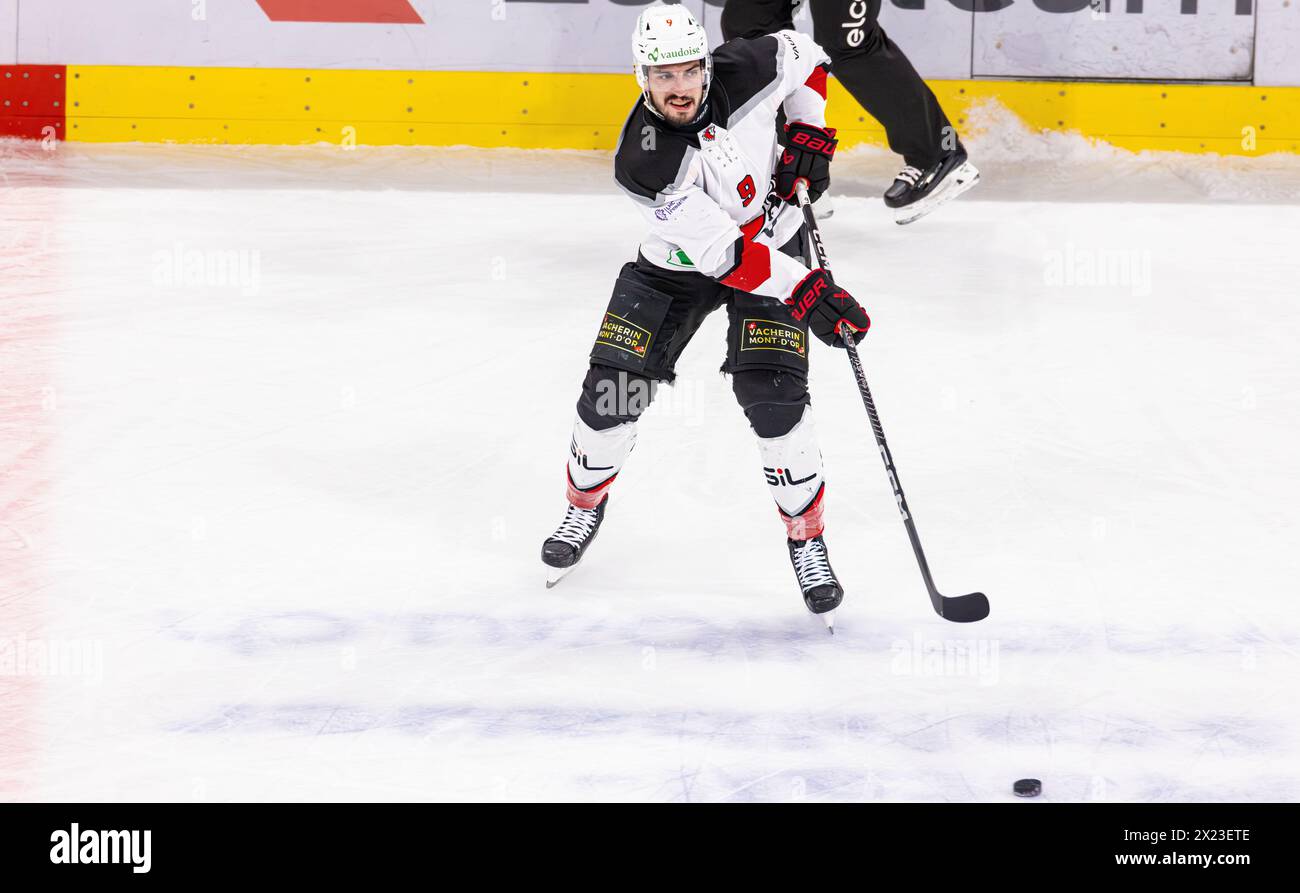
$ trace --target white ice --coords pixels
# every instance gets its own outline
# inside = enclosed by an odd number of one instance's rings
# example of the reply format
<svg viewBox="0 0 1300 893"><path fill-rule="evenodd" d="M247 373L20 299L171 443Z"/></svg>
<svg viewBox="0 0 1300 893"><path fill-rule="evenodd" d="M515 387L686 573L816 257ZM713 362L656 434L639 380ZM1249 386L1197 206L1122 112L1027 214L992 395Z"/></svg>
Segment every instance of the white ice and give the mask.
<svg viewBox="0 0 1300 893"><path fill-rule="evenodd" d="M0 145L0 584L1 793L8 799L175 800L1005 800L1016 778L1041 777L1045 800L1300 800L1297 587L1300 162L1131 154L1019 132L1002 120L971 145L985 180L975 191L912 227L896 227L878 198L897 162L885 152L861 150L836 161L836 213L823 230L837 276L873 314L863 360L940 589L988 593L993 615L978 625L954 626L931 611L845 358L815 346L811 388L829 479L827 544L847 591L833 638L802 606L750 431L722 376L722 315L707 322L649 414L588 561L553 590L544 589L539 544L563 514L563 463L579 380L615 274L642 232L635 210L613 185L608 154L465 150ZM185 263L229 255L239 275L189 281Z"/></svg>

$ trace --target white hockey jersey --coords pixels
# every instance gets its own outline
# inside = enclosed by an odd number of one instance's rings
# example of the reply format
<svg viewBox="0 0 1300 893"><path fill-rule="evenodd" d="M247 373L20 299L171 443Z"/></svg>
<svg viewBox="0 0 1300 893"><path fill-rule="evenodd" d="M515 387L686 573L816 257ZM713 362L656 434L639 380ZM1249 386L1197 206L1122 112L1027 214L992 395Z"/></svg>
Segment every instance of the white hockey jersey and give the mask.
<svg viewBox="0 0 1300 893"><path fill-rule="evenodd" d="M687 127L676 128L646 109L644 99L638 102L624 127L615 157L615 179L639 207L651 230L639 247L646 260L662 268L698 272L745 292L786 299L810 269L777 250L796 234L803 221L800 210L773 195L773 176L779 152L776 125L778 110L784 109L787 121L825 126L827 56L811 38L793 30L753 39L734 39L713 51L713 76L702 119Z"/></svg>

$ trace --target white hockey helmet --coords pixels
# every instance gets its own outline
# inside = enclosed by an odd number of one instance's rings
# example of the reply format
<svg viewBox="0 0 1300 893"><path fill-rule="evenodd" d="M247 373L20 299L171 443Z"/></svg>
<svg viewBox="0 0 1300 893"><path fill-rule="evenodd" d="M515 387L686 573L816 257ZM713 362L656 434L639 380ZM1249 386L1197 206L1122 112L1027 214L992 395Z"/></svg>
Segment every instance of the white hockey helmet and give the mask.
<svg viewBox="0 0 1300 893"><path fill-rule="evenodd" d="M645 98L647 107L656 114L662 116L650 97L648 71L650 67L704 59L704 74L701 112L704 99L707 95L712 74L712 59L709 52L706 32L687 8L679 3L652 6L644 10L638 17L632 43L635 76Z"/></svg>

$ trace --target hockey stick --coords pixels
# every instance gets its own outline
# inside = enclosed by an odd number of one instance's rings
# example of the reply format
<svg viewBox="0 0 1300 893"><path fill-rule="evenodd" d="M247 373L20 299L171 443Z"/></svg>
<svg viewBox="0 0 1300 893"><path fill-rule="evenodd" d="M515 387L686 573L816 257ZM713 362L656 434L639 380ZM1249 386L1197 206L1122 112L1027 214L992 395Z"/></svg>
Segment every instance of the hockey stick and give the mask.
<svg viewBox="0 0 1300 893"><path fill-rule="evenodd" d="M955 622L971 622L981 620L988 616L990 609L988 599L983 593L977 592L955 597L946 597L939 593L934 583L920 542L911 511L907 504L868 385L856 345L847 325L843 325L841 332L862 400L864 404L910 540L934 609L942 618ZM830 269L825 250L808 195L805 181L801 179L796 184L797 196L817 259L818 265L829 273Z"/></svg>

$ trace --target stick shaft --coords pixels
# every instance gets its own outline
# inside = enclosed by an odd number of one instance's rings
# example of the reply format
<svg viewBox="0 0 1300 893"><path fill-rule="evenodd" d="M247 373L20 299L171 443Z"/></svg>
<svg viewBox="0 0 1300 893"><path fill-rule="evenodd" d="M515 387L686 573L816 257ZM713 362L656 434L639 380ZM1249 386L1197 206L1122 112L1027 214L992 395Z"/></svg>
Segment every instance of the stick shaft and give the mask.
<svg viewBox="0 0 1300 893"><path fill-rule="evenodd" d="M896 470L870 390L856 345L847 326L842 326L841 333L860 393L906 529L925 584L935 609L942 614L940 596L934 585L930 570ZM819 266L830 272L824 244L808 196L804 181L800 180L796 186L799 203Z"/></svg>

